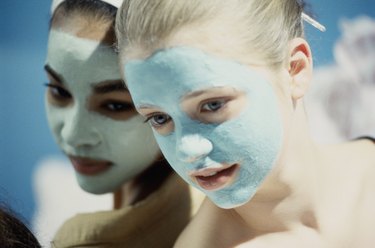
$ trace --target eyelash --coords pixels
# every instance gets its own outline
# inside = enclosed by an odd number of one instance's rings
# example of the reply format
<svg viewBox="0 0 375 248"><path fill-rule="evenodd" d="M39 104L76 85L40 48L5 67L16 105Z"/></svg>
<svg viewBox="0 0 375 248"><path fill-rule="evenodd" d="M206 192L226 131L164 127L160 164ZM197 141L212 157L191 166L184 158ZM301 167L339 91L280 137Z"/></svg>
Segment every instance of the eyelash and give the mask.
<svg viewBox="0 0 375 248"><path fill-rule="evenodd" d="M219 111L225 107L225 105L231 100L228 98L213 98L215 99L210 99L203 102L199 105L199 111L200 113L205 112L214 113ZM207 110L203 109L205 105L212 103L214 103L215 102L220 102L221 104L221 105L218 109L214 110Z"/></svg>
<svg viewBox="0 0 375 248"><path fill-rule="evenodd" d="M71 94L66 90L64 88L54 84L49 83L45 83L44 85L49 88L52 89L54 89L58 91L58 95L54 95L55 97L70 98L71 98Z"/></svg>
<svg viewBox="0 0 375 248"><path fill-rule="evenodd" d="M122 112L129 111L134 109L132 104L125 102L124 102L109 101L104 103L100 106L104 109L108 111L115 112ZM111 109L110 110L109 105L122 105L123 108L119 109Z"/></svg>
<svg viewBox="0 0 375 248"><path fill-rule="evenodd" d="M171 117L169 115L161 113L153 113L151 114L147 116L146 115L146 120L144 120L144 123L148 123L151 119L158 115L163 115L167 116L167 120L166 123L162 124L163 125L167 123L167 122L171 120ZM151 125L153 126L152 123Z"/></svg>
<svg viewBox="0 0 375 248"><path fill-rule="evenodd" d="M201 112L207 112L214 113L221 110L230 100L231 99L225 98L219 98L215 99L211 99L204 102L200 105L199 110ZM214 102L220 102L221 104L221 105L218 109L214 110L203 110L204 105L211 103L213 103ZM167 121L168 121L172 118L166 114L160 113L153 113L149 115L148 115L144 121L144 123L146 123L156 116L160 115L164 115L167 116Z"/></svg>

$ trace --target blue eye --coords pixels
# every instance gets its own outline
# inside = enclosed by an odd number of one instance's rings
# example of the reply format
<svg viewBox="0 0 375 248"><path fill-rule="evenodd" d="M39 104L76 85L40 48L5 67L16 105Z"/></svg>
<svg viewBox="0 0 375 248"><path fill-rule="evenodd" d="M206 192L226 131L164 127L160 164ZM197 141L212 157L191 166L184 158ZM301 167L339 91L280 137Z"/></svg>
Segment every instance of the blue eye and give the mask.
<svg viewBox="0 0 375 248"><path fill-rule="evenodd" d="M169 115L160 113L156 113L158 114L154 114L147 118L145 122L149 122L153 127L160 127L165 124L169 122L171 119Z"/></svg>
<svg viewBox="0 0 375 248"><path fill-rule="evenodd" d="M210 112L214 112L220 109L224 106L226 101L224 100L215 100L208 102L202 105L201 110L203 112L209 111Z"/></svg>

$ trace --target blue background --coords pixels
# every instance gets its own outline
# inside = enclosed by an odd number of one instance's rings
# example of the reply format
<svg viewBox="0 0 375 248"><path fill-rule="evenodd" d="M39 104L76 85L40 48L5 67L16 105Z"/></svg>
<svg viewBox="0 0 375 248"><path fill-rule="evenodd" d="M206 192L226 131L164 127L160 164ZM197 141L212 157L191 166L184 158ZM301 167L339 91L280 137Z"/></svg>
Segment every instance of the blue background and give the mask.
<svg viewBox="0 0 375 248"><path fill-rule="evenodd" d="M60 154L50 135L44 112L44 88L43 84L47 81L43 69L45 59L49 18L50 1L32 0L2 0L0 7L0 152L0 202L5 202L28 221L30 221L35 210L34 193L32 187L31 177L34 169L40 160L46 156ZM307 25L307 36L311 44L315 57L315 66L321 66L333 62L332 51L333 44L339 35L338 22L340 18L352 18L364 13L375 18L375 4L373 0L312 0L310 2L319 21L326 26L328 32L322 33L312 28Z"/></svg>

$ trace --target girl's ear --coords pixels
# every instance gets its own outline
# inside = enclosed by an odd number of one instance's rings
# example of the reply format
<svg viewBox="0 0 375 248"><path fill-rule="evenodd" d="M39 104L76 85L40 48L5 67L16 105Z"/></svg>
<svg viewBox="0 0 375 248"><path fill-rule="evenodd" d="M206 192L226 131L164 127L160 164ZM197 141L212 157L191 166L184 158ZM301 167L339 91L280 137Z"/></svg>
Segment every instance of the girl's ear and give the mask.
<svg viewBox="0 0 375 248"><path fill-rule="evenodd" d="M312 69L313 65L310 47L309 46L305 39L299 38L295 38L289 42L289 46L288 57L289 55L288 64L288 71L291 78L291 94L293 102L294 102L303 97L305 94L312 79Z"/></svg>

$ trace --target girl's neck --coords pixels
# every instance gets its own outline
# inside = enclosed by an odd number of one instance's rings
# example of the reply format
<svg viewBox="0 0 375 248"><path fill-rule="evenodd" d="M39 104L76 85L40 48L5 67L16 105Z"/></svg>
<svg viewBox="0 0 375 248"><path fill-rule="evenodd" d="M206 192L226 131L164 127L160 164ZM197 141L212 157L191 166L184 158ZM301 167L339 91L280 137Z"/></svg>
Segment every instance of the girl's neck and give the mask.
<svg viewBox="0 0 375 248"><path fill-rule="evenodd" d="M143 172L136 177L132 180L126 183L120 188L114 192L114 203L113 208L118 209L136 204L138 202L143 200L158 189L172 172L172 170L167 163L165 159L158 159Z"/></svg>
<svg viewBox="0 0 375 248"><path fill-rule="evenodd" d="M317 228L317 223L315 219L315 209L314 205L318 181L317 174L317 170L319 170L319 154L318 149L311 139L309 135L308 127L305 118L304 111L296 109L296 115L287 131L289 132L284 141L283 149L276 165L271 174L267 177L254 197L246 204L238 208L234 209L256 236L265 233L285 231L301 225L313 228Z"/></svg>

